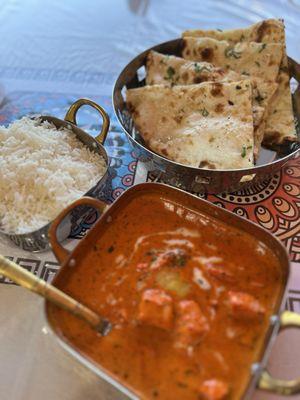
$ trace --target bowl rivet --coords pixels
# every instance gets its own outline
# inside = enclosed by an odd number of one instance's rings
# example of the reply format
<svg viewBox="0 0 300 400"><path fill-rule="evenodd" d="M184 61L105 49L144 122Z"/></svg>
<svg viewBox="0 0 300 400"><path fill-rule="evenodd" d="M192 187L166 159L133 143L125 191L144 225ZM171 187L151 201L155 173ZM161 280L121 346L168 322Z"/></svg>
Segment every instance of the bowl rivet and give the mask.
<svg viewBox="0 0 300 400"><path fill-rule="evenodd" d="M279 321L279 317L276 315L272 315L270 318L270 322L273 326L274 325Z"/></svg>
<svg viewBox="0 0 300 400"><path fill-rule="evenodd" d="M76 263L75 259L71 258L73 259L70 259L69 264L67 264L71 267L73 267L77 264Z"/></svg>
<svg viewBox="0 0 300 400"><path fill-rule="evenodd" d="M42 329L42 333L46 335L46 334L50 333L49 332L46 326L45 325Z"/></svg>
<svg viewBox="0 0 300 400"><path fill-rule="evenodd" d="M255 364L252 364L251 368L251 372L254 374L256 374L259 370L260 372L261 366L259 363L254 363Z"/></svg>

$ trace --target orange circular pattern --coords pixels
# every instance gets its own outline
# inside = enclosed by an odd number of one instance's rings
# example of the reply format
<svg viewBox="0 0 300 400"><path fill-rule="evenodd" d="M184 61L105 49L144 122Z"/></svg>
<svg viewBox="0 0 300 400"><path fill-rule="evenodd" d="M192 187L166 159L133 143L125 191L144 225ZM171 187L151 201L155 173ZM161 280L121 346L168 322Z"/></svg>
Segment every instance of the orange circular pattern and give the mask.
<svg viewBox="0 0 300 400"><path fill-rule="evenodd" d="M276 174L271 178L258 185L253 185L241 191L228 194L212 195L207 196L208 200L233 212L240 216L250 219L270 231L284 243L290 253L292 261L300 261L300 157L290 161L280 172Z"/></svg>

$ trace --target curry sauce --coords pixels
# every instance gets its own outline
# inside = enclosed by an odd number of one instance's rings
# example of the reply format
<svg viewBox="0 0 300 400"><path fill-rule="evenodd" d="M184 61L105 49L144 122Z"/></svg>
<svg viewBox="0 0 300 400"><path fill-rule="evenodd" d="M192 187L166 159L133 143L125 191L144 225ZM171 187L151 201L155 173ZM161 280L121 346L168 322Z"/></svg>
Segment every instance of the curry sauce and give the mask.
<svg viewBox="0 0 300 400"><path fill-rule="evenodd" d="M55 282L57 286L112 322L113 328L107 337L101 337L81 321L52 305L48 307L48 315L53 328L82 354L95 363L143 399L185 400L206 399L210 400L239 399L245 390L251 373L251 365L258 359L269 324L269 319L276 305L282 286L282 274L278 260L267 246L254 237L201 212L191 205L183 206L176 197L170 197L150 192L131 197L123 207L116 208L98 224L89 243L82 243L82 250L76 254L76 265L58 276Z"/></svg>

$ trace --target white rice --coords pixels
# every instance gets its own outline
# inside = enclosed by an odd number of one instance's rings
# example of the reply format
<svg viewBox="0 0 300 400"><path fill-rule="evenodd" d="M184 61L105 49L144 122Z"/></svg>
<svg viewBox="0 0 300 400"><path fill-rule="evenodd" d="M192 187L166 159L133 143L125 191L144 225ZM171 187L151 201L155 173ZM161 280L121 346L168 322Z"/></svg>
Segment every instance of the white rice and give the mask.
<svg viewBox="0 0 300 400"><path fill-rule="evenodd" d="M6 128L0 125L0 228L6 232L23 233L33 231L40 228L55 218L61 210L73 201L79 198L99 180L105 174L106 164L104 158L91 151L80 141L76 137L72 131L64 128L59 130L52 124L38 120L33 120L25 117L11 124Z"/></svg>

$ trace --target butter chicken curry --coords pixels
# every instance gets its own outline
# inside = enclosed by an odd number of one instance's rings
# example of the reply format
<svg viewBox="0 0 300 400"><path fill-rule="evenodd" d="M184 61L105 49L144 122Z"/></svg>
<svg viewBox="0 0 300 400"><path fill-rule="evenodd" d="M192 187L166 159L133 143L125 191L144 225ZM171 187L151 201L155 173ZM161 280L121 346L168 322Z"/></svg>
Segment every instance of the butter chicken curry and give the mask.
<svg viewBox="0 0 300 400"><path fill-rule="evenodd" d="M250 235L200 212L189 204L185 206L176 198L150 191L129 197L125 205L114 209L108 217L104 215L101 222L93 231L93 238L82 246L82 251L76 254L76 265L63 274L59 274L56 285L112 322L113 328L107 337L102 337L90 329L86 324L54 306L48 306L49 318L56 331L81 353L143 399L184 400L204 399L209 400L240 399L251 375L251 366L258 358L269 323L269 318L276 304L282 283L280 265L270 249Z"/></svg>

